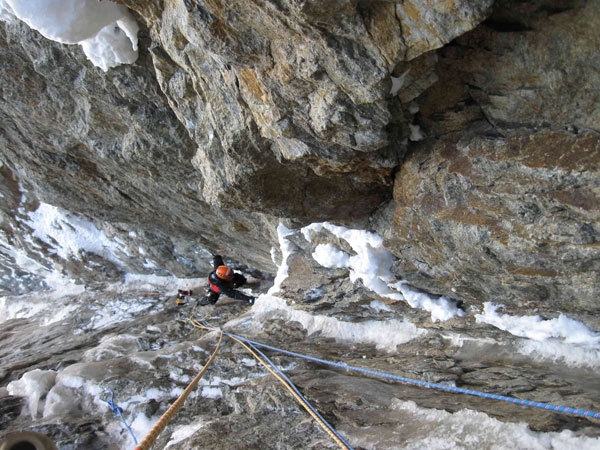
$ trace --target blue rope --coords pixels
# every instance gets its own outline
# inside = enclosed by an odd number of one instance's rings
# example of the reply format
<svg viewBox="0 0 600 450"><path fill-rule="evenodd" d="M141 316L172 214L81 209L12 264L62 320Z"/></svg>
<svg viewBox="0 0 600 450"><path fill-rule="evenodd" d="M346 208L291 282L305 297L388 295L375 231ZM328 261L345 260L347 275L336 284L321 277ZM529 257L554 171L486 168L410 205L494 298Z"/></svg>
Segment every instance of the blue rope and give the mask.
<svg viewBox="0 0 600 450"><path fill-rule="evenodd" d="M600 412L593 411L564 406L548 404L541 402L511 397L495 394L491 394L474 390L417 380L395 375L348 365L343 363L338 363L297 353L281 349L257 342L249 340L239 336L232 335L239 339L244 341L249 344L274 351L291 356L326 365L388 379L408 384L455 393L459 393L474 396L542 409L544 410L593 418L600 419Z"/></svg>
<svg viewBox="0 0 600 450"><path fill-rule="evenodd" d="M261 351L250 341L247 340L238 336L234 336L243 341L247 344L265 360L286 382L294 391L305 403L313 412L342 443L346 446L348 450L353 450L349 443L326 421L322 416L306 399L299 391L290 379Z"/></svg>
<svg viewBox="0 0 600 450"><path fill-rule="evenodd" d="M229 333L223 332L224 335L236 338L245 343L254 351L262 357L271 367L305 403L311 410L325 425L346 447L349 450L353 450L349 443L333 428L299 391L293 383L273 361L256 347L255 343L243 337ZM220 329L205 321L201 320L200 323L209 328Z"/></svg>
<svg viewBox="0 0 600 450"><path fill-rule="evenodd" d="M106 401L113 412L119 416L132 437L136 446L139 445L135 435L123 415L123 409L114 403L114 393L111 389L107 391L111 394L111 399Z"/></svg>

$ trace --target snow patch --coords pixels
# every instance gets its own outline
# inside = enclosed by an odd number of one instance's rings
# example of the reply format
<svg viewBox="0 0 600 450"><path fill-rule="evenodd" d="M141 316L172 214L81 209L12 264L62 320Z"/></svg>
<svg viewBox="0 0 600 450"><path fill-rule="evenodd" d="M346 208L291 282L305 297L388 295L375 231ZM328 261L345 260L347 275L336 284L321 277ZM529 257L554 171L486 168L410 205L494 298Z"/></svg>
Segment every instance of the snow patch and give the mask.
<svg viewBox="0 0 600 450"><path fill-rule="evenodd" d="M570 318L564 314L560 314L558 318L548 320L538 316L512 316L505 314L501 314L496 311L503 306L490 302L485 302L483 313L475 315L477 323L486 323L508 332L516 336L526 337L533 340L540 341L552 338L557 338L562 340L566 343L570 343L588 345L596 345L600 344L600 333L594 333L583 324Z"/></svg>
<svg viewBox="0 0 600 450"><path fill-rule="evenodd" d="M391 409L400 413L406 419L398 423L400 428L395 431L404 437L402 449L421 449L438 450L454 448L475 448L498 449L510 448L529 449L566 449L589 450L600 448L600 438L577 436L570 430L559 432L537 432L530 430L528 424L520 423L502 422L489 416L484 413L466 409L453 413L442 410L420 408L412 401L403 401L393 398Z"/></svg>
<svg viewBox="0 0 600 450"><path fill-rule="evenodd" d="M41 399L45 397L55 384L57 372L52 370L45 370L35 369L22 375L20 379L12 382L7 385L8 394L15 396L26 397L28 410L33 420L41 416L44 406L44 400Z"/></svg>
<svg viewBox="0 0 600 450"><path fill-rule="evenodd" d="M141 312L145 310L149 310L155 306L155 301L152 299L141 299L137 298L123 299L112 299L108 301L103 305L95 305L91 307L97 311L90 320L87 328L91 330L96 330L105 328L121 322L131 320ZM155 313L160 307L148 312Z"/></svg>
<svg viewBox="0 0 600 450"><path fill-rule="evenodd" d="M204 423L199 420L188 425L178 427L171 435L170 439L165 448L167 449L178 444L182 441L192 436L204 426ZM175 448L181 448L179 445Z"/></svg>
<svg viewBox="0 0 600 450"><path fill-rule="evenodd" d="M331 244L319 244L316 248L312 255L313 259L323 266L329 268L343 268L348 266L350 255L338 249Z"/></svg>
<svg viewBox="0 0 600 450"><path fill-rule="evenodd" d="M549 360L556 362L562 362L571 367L586 367L594 369L600 369L600 347L591 345L569 344L552 339L541 342L528 340L523 340L517 347L519 353L537 359Z"/></svg>
<svg viewBox="0 0 600 450"><path fill-rule="evenodd" d="M271 320L275 317L286 322L299 322L309 335L316 334L321 336L333 338L340 342L350 343L373 344L378 350L395 351L397 346L407 343L413 339L426 334L425 330L419 329L413 324L407 321L392 320L380 321L373 320L359 323L345 322L332 317L320 315L313 315L307 312L295 309L287 305L284 299L263 294L252 309L256 319L255 323Z"/></svg>
<svg viewBox="0 0 600 450"><path fill-rule="evenodd" d="M136 415L130 425L130 427L134 434L139 440L143 439L154 426L157 421L158 421L159 417L148 418L143 412L136 413ZM126 437L128 446L122 448L133 448L135 444L130 436L127 432ZM120 421L116 423L119 425L117 437L121 441L122 425Z"/></svg>
<svg viewBox="0 0 600 450"><path fill-rule="evenodd" d="M425 136L419 125L417 125L409 124L410 135L409 138L410 141L417 142L422 140L426 137Z"/></svg>
<svg viewBox="0 0 600 450"><path fill-rule="evenodd" d="M456 303L447 297L439 297L426 294L411 287L404 281L398 281L390 271L392 265L395 258L384 246L383 239L377 234L363 230L354 230L324 222L312 224L301 229L306 240L312 242L311 232L318 233L325 229L340 239L345 240L356 254L350 255L331 244L318 244L312 256L317 262L325 267L332 268L345 267L349 269L351 282L355 282L360 279L366 287L381 296L399 301L404 300L412 307L429 311L432 321L445 321L456 316L465 316L464 311L457 307Z"/></svg>
<svg viewBox="0 0 600 450"><path fill-rule="evenodd" d="M457 305L454 301L445 296L437 297L431 295L420 291L412 287L405 281L403 281L390 285L400 291L408 304L413 308L422 309L431 313L432 321L445 321L457 316L464 316L465 314Z"/></svg>
<svg viewBox="0 0 600 450"><path fill-rule="evenodd" d="M140 274L126 274L123 278L122 283L111 286L111 290L120 291L125 291L133 289L138 291L143 290L148 291L171 292L175 295L182 286L191 286L206 285L206 278L179 278L175 276L164 276Z"/></svg>
<svg viewBox="0 0 600 450"><path fill-rule="evenodd" d="M29 213L30 220L24 223L33 229L31 235L39 239L50 247L50 253L55 253L61 258L67 260L73 258L80 260L82 251L98 255L116 264L121 265L117 254L121 249L90 221L82 217L67 212L57 207L45 203L41 203L36 211Z"/></svg>
<svg viewBox="0 0 600 450"><path fill-rule="evenodd" d="M281 290L281 283L287 278L289 271L287 264L287 257L293 253L293 245L286 237L294 232L280 223L277 228L278 240L282 254L282 261L278 264L275 257L276 249L272 249L271 253L273 262L279 267L274 281L274 285L269 289L268 294L273 295Z"/></svg>
<svg viewBox="0 0 600 450"><path fill-rule="evenodd" d="M135 336L123 334L124 335L112 335L102 338L99 345L88 350L83 354L82 359L83 362L95 362L104 360L108 360L130 355L138 351L139 351L138 338Z"/></svg>
<svg viewBox="0 0 600 450"><path fill-rule="evenodd" d="M600 334L592 331L582 323L574 320L563 314L553 319L545 319L540 316L513 316L497 312L503 306L490 302L485 302L483 314L475 314L476 322L490 324L515 336L526 338L530 341L523 341L518 348L522 354L558 361L563 361L572 366L600 368Z"/></svg>
<svg viewBox="0 0 600 450"><path fill-rule="evenodd" d="M392 80L392 85L390 89L390 95L395 97L405 84L407 76L411 69L407 69L406 71L402 73L399 77L391 76L390 75L391 82Z"/></svg>
<svg viewBox="0 0 600 450"><path fill-rule="evenodd" d="M393 310L384 302L378 300L375 300L370 302L369 307L370 308L378 312L389 312Z"/></svg>
<svg viewBox="0 0 600 450"><path fill-rule="evenodd" d="M222 398L223 394L221 389L217 387L205 386L202 387L201 395L202 397L207 398L215 399Z"/></svg>
<svg viewBox="0 0 600 450"><path fill-rule="evenodd" d="M137 34L139 27L127 8L107 0L102 1L94 0L0 0L0 20L9 21L18 18L50 40L68 44L80 44L89 60L95 65L105 71L118 65L134 63L138 56L138 43Z"/></svg>

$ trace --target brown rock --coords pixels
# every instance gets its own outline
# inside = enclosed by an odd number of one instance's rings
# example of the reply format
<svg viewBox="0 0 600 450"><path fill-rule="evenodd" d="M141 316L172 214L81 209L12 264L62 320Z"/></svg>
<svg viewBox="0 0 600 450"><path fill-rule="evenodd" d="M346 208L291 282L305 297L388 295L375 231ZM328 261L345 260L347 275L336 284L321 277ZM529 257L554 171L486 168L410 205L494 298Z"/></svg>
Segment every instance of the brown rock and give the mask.
<svg viewBox="0 0 600 450"><path fill-rule="evenodd" d="M486 139L476 137L458 141L448 138L431 146L424 144L407 159L396 179L393 230L388 241L393 252L402 259L396 270L415 284L434 288L437 292L475 302L500 299L511 302L543 301L548 307L562 309L566 301L575 310L591 312L597 309L600 216L595 205L599 205L600 136L593 132L578 134L546 130L534 134L513 133L508 138Z"/></svg>

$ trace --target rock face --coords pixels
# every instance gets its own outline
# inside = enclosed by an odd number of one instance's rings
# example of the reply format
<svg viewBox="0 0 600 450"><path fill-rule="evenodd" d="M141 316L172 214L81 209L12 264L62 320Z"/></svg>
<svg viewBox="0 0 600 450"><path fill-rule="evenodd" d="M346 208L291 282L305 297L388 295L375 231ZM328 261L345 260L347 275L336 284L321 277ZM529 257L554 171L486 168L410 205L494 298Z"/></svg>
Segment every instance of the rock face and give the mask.
<svg viewBox="0 0 600 450"><path fill-rule="evenodd" d="M17 219L42 201L89 217L114 238L127 242L132 251L131 269L149 271L133 253L143 238L159 267L181 276L205 271L201 258L193 256L195 246L230 255L263 271L274 271L270 250L277 242L275 227L282 220L296 225L325 220L371 228L385 236L398 259L397 273L423 288L478 303L492 292L499 301L516 304L543 301L551 309L568 303L573 311L597 312L598 208L598 30L600 11L597 1L554 0L327 1L183 1L171 2L118 0L132 11L140 26L140 57L136 63L104 72L90 66L78 48L49 42L16 21L0 26L1 58L11 62L2 73L1 148L6 206L3 228L5 239L16 241L27 231ZM22 242L25 253L35 259L34 245ZM128 268L106 271L113 280ZM75 265L64 264L63 271L73 274Z"/></svg>
<svg viewBox="0 0 600 450"><path fill-rule="evenodd" d="M138 433L146 432L200 368L215 345L216 336L197 329L186 319L199 315L249 338L362 367L427 381L597 411L600 399L597 381L600 279L600 70L600 3L596 0L235 0L114 0L130 9L140 26L139 60L104 72L89 63L79 47L50 42L17 21L0 24L0 281L2 310L24 308L0 327L0 430L34 429L50 436L65 449L132 447L125 429L105 404L112 390ZM597 442L597 421L518 407L394 384L283 356L272 356L329 421L357 448L430 447L439 437L440 447L497 446L498 434L512 440L506 447L528 448L535 430L560 433L538 437L542 442ZM335 448L333 444L262 369L229 340L199 389L156 444L162 448ZM240 304L177 308L168 294L179 280L150 289L135 283L114 284L135 273L205 279L211 253L220 253L271 275L284 256L289 267L278 298L264 294L251 309ZM320 247L350 261L359 250L324 226L309 239L297 229L303 224L325 221L378 232L395 258L393 273L374 280L399 286L392 297L353 279L347 265L323 268L314 255ZM507 320L544 326L567 323L548 346L496 323L488 301L504 304ZM452 309L452 317L442 322L400 297L401 279L437 295L426 298ZM57 271L78 283L77 295L45 296L45 275ZM60 235L73 236L87 230L93 245L61 253ZM43 210L54 212L57 220L40 225ZM279 222L297 230L281 238ZM264 293L271 279L267 275L255 291Z"/></svg>
<svg viewBox="0 0 600 450"><path fill-rule="evenodd" d="M500 298L503 303L515 305L543 306L555 311L568 306L576 314L597 311L599 215L600 111L598 107L598 55L581 42L600 44L597 34L586 35L586 30L599 25L600 9L594 1L583 8L558 12L533 18L501 10L496 12L486 25L462 37L441 52L438 65L439 82L421 97L419 118L427 135L436 136L416 145L396 176L392 230L385 230L396 254L402 257L397 269L415 284L432 287L438 292L464 299Z"/></svg>
<svg viewBox="0 0 600 450"><path fill-rule="evenodd" d="M192 243L229 254L242 251L258 267L273 268L265 243L275 240L274 227L277 223L268 215L213 208L197 193L204 180L191 164L194 145L166 102L152 73L146 68L152 64L148 54L133 66L123 66L106 74L88 64L77 46L63 46L46 40L17 22L2 26L2 59L12 61L3 72L2 95L5 100L2 104L3 189L6 215L3 227L8 240L30 231L12 220L37 207L37 199L95 219L109 229L110 234L136 246L129 233L132 229L146 235L145 245L156 250L156 260L159 265L181 275L190 275L189 268L176 262L177 250L193 261L194 254L187 251Z"/></svg>
<svg viewBox="0 0 600 450"><path fill-rule="evenodd" d="M390 243L402 257L397 268L400 274L408 274L413 283L468 300L502 298L504 302L518 306L526 303L560 311L567 303L572 311L592 313L597 310L596 289L599 280L598 251L598 225L600 136L595 132L544 131L530 133L517 133L501 138L477 137L454 141L450 137L440 141L432 150L424 146L413 152L398 174L395 189L395 208Z"/></svg>
<svg viewBox="0 0 600 450"><path fill-rule="evenodd" d="M40 314L8 320L0 328L0 382L4 387L0 388L0 442L5 430L35 430L51 437L61 450L133 448L133 443L121 420L106 404L111 399L123 409L123 415L140 441L203 367L216 346L219 334L192 326L191 318L200 317L230 333L287 350L365 369L428 382L597 411L600 404L597 375L600 359L592 347L578 365L567 365L568 353L555 354L561 343L550 354L533 356L522 350L532 343L475 320L473 312L440 324L431 321L429 312L377 295L360 282L352 283L347 268L326 269L310 257L320 243L344 247L328 230L312 231L310 242L298 230L284 238L294 250L287 260L290 270L277 297L261 296L252 308L223 298L214 306L175 306L174 297L146 290L89 292L60 298ZM566 415L480 398L418 387L261 349L291 380L322 416L356 449L387 448L432 448L467 447L534 448L559 439L570 448L586 442L591 449L600 436L597 420ZM174 414L158 437L155 448L308 448L339 448L277 380L238 343L224 335L219 352L182 408ZM41 307L37 294L23 297L25 303Z"/></svg>

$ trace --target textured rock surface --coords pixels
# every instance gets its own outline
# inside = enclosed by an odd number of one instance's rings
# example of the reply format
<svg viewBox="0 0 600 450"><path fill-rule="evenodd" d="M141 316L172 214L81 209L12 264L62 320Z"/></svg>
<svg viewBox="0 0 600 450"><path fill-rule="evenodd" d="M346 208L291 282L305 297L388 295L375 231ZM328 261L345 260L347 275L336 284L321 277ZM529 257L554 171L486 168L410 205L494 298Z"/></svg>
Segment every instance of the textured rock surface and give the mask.
<svg viewBox="0 0 600 450"><path fill-rule="evenodd" d="M532 309L543 305L553 311L572 307L574 314L597 311L599 206L600 119L598 105L598 54L593 48L599 44L597 32L586 33L599 25L600 9L597 2L589 2L581 9L569 9L585 2L540 2L536 5L523 4L514 10L498 8L486 25L462 37L439 53L437 69L439 80L419 100L418 121L428 135L438 137L417 144L395 177L393 227L379 226L401 258L397 269L413 282L444 294L470 300L492 297L513 305L528 303Z"/></svg>
<svg viewBox="0 0 600 450"><path fill-rule="evenodd" d="M492 393L598 410L600 399L594 367L568 367L553 355L534 359L518 353L525 341L488 325L475 322L473 312L440 324L432 323L427 312L410 308L407 303L390 301L349 280L347 270L321 268L310 256L316 243L336 243L328 233L313 234L314 244L310 244L297 232L289 236L295 247L294 263L284 284L288 287L280 293L293 308L261 308L262 296L253 308L223 299L215 306L175 308L173 296L147 291L88 293L60 299L55 308L74 308L69 316L47 324L53 313L3 322L0 331L0 383L5 385L34 370L47 371L50 382L33 403L0 388L0 440L5 430L34 429L52 437L61 449L127 448L128 435L119 418L106 405L112 391L127 420L139 424L141 418L153 425L202 367L217 342L217 334L192 327L187 319L196 315L231 332L267 344L350 365L416 379ZM532 440L536 431L574 433L596 439L600 434L596 420L531 409L486 399L420 388L304 361L269 351L268 356L288 375L306 398L356 449L425 447L436 437L444 444L510 447L514 441L510 431L501 437L481 428L480 411L496 419L494 428L517 422ZM280 384L239 345L226 337L217 357L181 410L170 420L155 446L159 448L337 448L333 442ZM404 343L392 347L374 328L378 341L364 342L357 331L362 324L392 321L416 327ZM326 319L341 331L333 338L330 327L320 325ZM304 328L308 322L301 317L310 318L312 330ZM296 321L289 318L290 311L295 311ZM313 292L298 291L297 285ZM38 404L32 416L31 404ZM31 296L20 300L35 301ZM445 419L435 419L443 412Z"/></svg>
<svg viewBox="0 0 600 450"><path fill-rule="evenodd" d="M501 298L505 303L560 310L567 306L571 311L592 313L597 310L598 260L598 225L600 136L596 132L575 133L545 130L534 133L516 133L504 138L443 139L435 146L433 152L425 145L411 155L398 174L395 189L395 213L390 242L402 258L397 268L413 282L459 298L471 300Z"/></svg>
<svg viewBox="0 0 600 450"><path fill-rule="evenodd" d="M479 303L490 289L486 279L497 277L502 302L544 301L553 306L571 301L575 289L581 289L581 299L573 302L573 311L595 310L598 208L593 202L598 186L596 165L598 122L598 2L580 0L485 1L250 1L228 2L187 0L170 2L119 0L132 10L141 26L140 60L105 73L89 65L78 48L51 43L17 22L0 26L2 59L11 62L2 73L2 156L7 208L3 228L6 238L19 243L31 257L36 250L19 238L25 229L15 217L35 208L38 199L94 219L109 234L135 248L144 241L161 268L183 276L206 271L201 258L190 254L201 248L235 256L258 269L274 271L270 248L276 243L275 225L282 219L297 224L326 220L374 228L392 243L400 274L427 288ZM503 173L503 192L492 190L492 173ZM143 257L133 255L130 267L143 272ZM106 277L116 280L125 269L107 267ZM421 235L405 231L434 224L437 228ZM474 234L471 246L461 245L467 228ZM80 278L75 264L65 264L63 270ZM564 168L554 167L561 154L570 161Z"/></svg>
<svg viewBox="0 0 600 450"><path fill-rule="evenodd" d="M430 313L376 295L360 283L351 283L347 269L323 269L309 256L319 243L335 243L352 255L352 250L327 234L309 243L297 232L288 237L294 250L279 309L261 310L260 299L251 313L238 303L204 307L201 316L258 340L377 370L496 393L596 410L600 403L595 360L572 368L558 338L553 343L563 352L549 355L528 341L476 320L483 301L498 301L510 315L555 318L562 312L599 331L600 215L599 2L592 0L406 0L402 1L190 0L117 0L131 9L141 26L139 61L105 73L91 65L78 47L49 42L18 22L0 24L0 169L1 295L0 302L19 301L27 309L46 302L65 314L50 324L42 313L2 323L0 334L0 430L31 428L51 436L66 449L116 448L115 435L127 439L121 423L105 406L109 388L126 404L127 417L155 418L169 406L212 349L214 338L182 321L199 310L176 309L163 291L101 291L130 273L204 277L212 251L224 254L270 273L281 259L276 228L280 220L292 226L325 220L377 230L397 257L395 274L417 286L464 301L465 315L435 324ZM457 447L480 437L462 408L485 412L503 422L525 422L531 430L579 432L597 438L598 426L593 421L387 383L280 357L275 357L310 400L356 448L389 448L399 442L429 442L441 424L417 414L404 401L449 412L452 424L445 430ZM334 448L330 441L265 372L229 341L197 394L162 436L157 446L235 448ZM62 259L53 245L34 236L30 219L41 204L51 204L88 218L121 248L117 263L91 250ZM310 333L299 318L345 327L393 319L419 331L407 342L382 351L380 341L334 340L327 325ZM55 385L37 399L33 416L25 399L9 395L6 384L35 369L56 371ZM58 270L88 288L81 294L57 299L44 297L43 273ZM496 445L496 435L477 446Z"/></svg>
<svg viewBox="0 0 600 450"><path fill-rule="evenodd" d="M188 274L190 269L175 263L176 248L194 258L186 249L193 244L225 253L243 252L254 265L273 270L269 251L276 222L270 216L213 208L203 200L199 190L203 182L202 176L191 164L194 145L166 102L153 75L148 53L133 66L123 66L106 74L88 64L78 48L49 42L18 22L2 25L2 58L12 62L3 72L2 93L2 141L4 191L12 195L4 200L7 204L5 229L8 236L21 234L22 225L7 225L18 213L18 208L35 209L35 199L93 218L126 241L130 241L129 230L146 234L148 248L167 249L163 257L156 256L161 266L181 275ZM25 207L19 185L29 192L29 208Z"/></svg>
<svg viewBox="0 0 600 450"><path fill-rule="evenodd" d="M435 48L477 24L490 2L483 2L470 11L460 1L461 21L447 21L455 2L418 6L444 10L422 39L417 24L426 22L428 15L415 6L381 2L365 5L346 1L326 2L226 3L189 1L181 2L120 2L130 7L149 31L141 33L140 59L134 64L103 73L86 62L78 48L49 42L17 22L2 25L3 59L12 61L3 74L3 156L13 181L28 187L30 196L104 222L126 242L129 229L148 231L146 237L157 236L156 247L173 247L191 240L213 251L237 254L248 263L266 270L274 270L269 253L273 243L276 216L304 222L323 220L364 222L370 212L391 195L392 172L404 153L409 132L403 112L390 92L392 70L399 62ZM181 275L188 270L171 262L167 251L160 265ZM402 23L410 20L412 31L410 42L403 41Z"/></svg>

